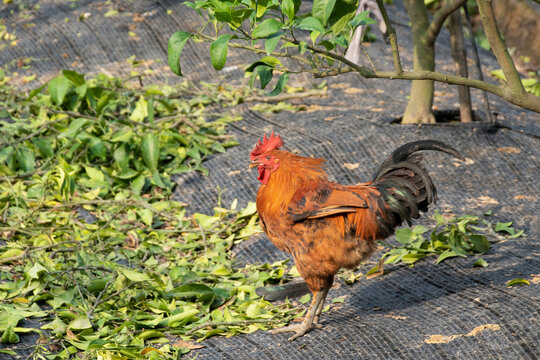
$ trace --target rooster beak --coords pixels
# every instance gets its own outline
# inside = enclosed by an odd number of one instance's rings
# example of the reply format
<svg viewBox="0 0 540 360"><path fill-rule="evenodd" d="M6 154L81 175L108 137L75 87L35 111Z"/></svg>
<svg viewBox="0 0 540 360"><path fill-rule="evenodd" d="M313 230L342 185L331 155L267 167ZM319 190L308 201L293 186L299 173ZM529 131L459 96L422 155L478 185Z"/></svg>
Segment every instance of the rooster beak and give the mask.
<svg viewBox="0 0 540 360"><path fill-rule="evenodd" d="M258 166L259 164L256 162L251 162L249 165L249 169L251 169Z"/></svg>

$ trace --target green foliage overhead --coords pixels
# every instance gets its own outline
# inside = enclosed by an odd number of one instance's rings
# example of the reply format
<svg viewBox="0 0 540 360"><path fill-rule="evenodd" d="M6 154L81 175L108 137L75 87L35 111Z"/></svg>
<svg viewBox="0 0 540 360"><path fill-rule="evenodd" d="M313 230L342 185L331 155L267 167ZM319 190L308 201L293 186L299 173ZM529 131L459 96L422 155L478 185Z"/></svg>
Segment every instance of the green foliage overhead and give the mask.
<svg viewBox="0 0 540 360"><path fill-rule="evenodd" d="M259 79L260 88L264 89L271 81L275 73L279 73L279 78L270 95L277 95L284 89L290 73L298 72L283 65L277 57L294 57L295 52L304 56L294 58L301 62L305 71L316 72L332 66L335 62L328 53L340 53L347 48L354 31L357 26L375 23L368 15L367 11L356 15L358 0L314 0L311 13L298 14L302 0L276 0L229 2L205 0L201 1L185 1L185 5L198 12L202 20L201 28L193 33L179 31L173 34L169 41L169 63L173 72L180 75L181 53L188 38L200 41L210 42L210 59L214 68L218 70L223 68L227 59L227 49L232 46L251 50L256 53L266 52L266 60L260 59L248 66L246 72L251 79L250 83L253 87L255 79ZM203 31L210 28L213 35L208 35L209 31ZM310 44L305 40L309 34Z"/></svg>

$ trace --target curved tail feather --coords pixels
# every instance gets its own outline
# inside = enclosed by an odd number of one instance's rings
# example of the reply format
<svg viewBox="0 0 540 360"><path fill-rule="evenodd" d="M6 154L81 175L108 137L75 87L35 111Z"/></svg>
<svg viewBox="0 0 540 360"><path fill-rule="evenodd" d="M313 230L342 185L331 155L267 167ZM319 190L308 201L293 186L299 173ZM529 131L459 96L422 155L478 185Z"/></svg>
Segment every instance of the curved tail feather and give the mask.
<svg viewBox="0 0 540 360"><path fill-rule="evenodd" d="M405 221L410 225L412 218L418 218L421 212L426 212L430 204L436 201L437 197L436 189L430 176L422 164L423 156L415 152L426 150L432 150L444 152L462 160L464 159L457 150L439 141L431 140L420 140L403 145L394 151L383 163L373 178L372 186L376 187L381 194L379 198L379 230L381 238L391 235L395 228Z"/></svg>

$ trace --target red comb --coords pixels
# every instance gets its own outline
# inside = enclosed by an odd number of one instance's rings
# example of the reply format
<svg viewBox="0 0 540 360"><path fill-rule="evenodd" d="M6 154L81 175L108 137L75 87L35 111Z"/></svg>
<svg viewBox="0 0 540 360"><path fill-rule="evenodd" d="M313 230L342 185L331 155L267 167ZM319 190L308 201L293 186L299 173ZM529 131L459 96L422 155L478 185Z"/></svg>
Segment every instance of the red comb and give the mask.
<svg viewBox="0 0 540 360"><path fill-rule="evenodd" d="M280 149L284 144L282 139L279 135L275 136L273 130L269 138L265 134L262 143L260 139L253 149L249 157L253 160L260 155L268 151Z"/></svg>

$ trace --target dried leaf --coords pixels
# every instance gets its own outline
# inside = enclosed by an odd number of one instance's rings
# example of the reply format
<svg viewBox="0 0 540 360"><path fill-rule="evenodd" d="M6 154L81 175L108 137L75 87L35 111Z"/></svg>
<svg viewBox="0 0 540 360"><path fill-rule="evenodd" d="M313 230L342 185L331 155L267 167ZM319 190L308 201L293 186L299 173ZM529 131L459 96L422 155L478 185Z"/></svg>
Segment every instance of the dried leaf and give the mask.
<svg viewBox="0 0 540 360"><path fill-rule="evenodd" d="M203 345L195 344L182 340L178 340L172 345L175 347L182 347L187 348L191 350L200 349L206 347Z"/></svg>

